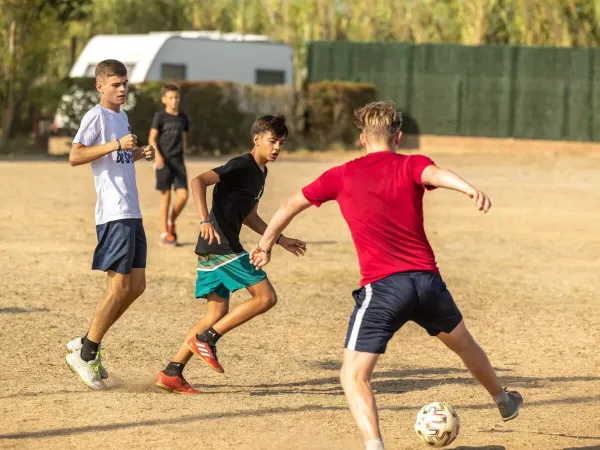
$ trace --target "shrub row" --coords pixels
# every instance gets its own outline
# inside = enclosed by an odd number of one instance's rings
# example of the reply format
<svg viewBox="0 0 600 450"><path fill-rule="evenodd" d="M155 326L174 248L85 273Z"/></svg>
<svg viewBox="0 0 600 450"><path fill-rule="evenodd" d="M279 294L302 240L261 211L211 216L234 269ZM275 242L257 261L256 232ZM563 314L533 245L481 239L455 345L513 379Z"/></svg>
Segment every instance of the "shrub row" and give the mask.
<svg viewBox="0 0 600 450"><path fill-rule="evenodd" d="M180 84L182 100L180 109L188 115L190 121L189 150L191 154L230 153L246 149L251 145L250 126L259 115L283 113L287 116L290 130L289 148L299 147L325 148L335 144L351 147L356 145L358 134L353 122L354 109L376 99L375 85L361 83L335 82L322 82L310 84L303 95L298 95L289 88L282 86L253 86L222 82L185 82ZM128 115L131 128L142 143L146 143L154 112L164 108L160 100L160 82L148 82L130 88L125 109ZM84 114L98 102L98 94L91 79L71 79L67 93L62 98L58 109L63 123L60 131L66 134L74 134Z"/></svg>

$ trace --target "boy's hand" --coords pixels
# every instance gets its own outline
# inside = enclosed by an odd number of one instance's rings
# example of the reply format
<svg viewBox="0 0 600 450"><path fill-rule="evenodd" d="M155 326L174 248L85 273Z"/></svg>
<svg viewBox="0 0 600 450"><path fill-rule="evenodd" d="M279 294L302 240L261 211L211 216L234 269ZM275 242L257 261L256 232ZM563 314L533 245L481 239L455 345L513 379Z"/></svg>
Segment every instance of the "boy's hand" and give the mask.
<svg viewBox="0 0 600 450"><path fill-rule="evenodd" d="M152 145L148 145L142 148L142 153L144 157L147 161L151 161L154 159L155 155L155 151L153 146Z"/></svg>
<svg viewBox="0 0 600 450"><path fill-rule="evenodd" d="M469 197L473 199L476 206L478 210L482 211L485 213L487 213L491 207L491 202L489 198L485 193L474 188L470 188L466 193Z"/></svg>
<svg viewBox="0 0 600 450"><path fill-rule="evenodd" d="M266 252L260 249L257 244L251 252L249 256L251 264L253 264L257 270L261 269L269 263L271 258L271 252Z"/></svg>
<svg viewBox="0 0 600 450"><path fill-rule="evenodd" d="M303 256L307 250L306 247L306 243L300 240L286 237L282 235L279 240L279 243L283 248L297 256Z"/></svg>
<svg viewBox="0 0 600 450"><path fill-rule="evenodd" d="M216 240L218 244L221 244L221 237L216 231L213 226L211 222L206 222L201 224L201 230L200 235L204 240L208 240L208 244L211 245Z"/></svg>
<svg viewBox="0 0 600 450"><path fill-rule="evenodd" d="M121 144L121 149L124 150L131 150L137 147L137 136L133 134L129 134L120 138L119 139L119 140Z"/></svg>
<svg viewBox="0 0 600 450"><path fill-rule="evenodd" d="M155 168L158 170L162 169L164 166L164 158L159 154L161 153L157 152L155 154Z"/></svg>

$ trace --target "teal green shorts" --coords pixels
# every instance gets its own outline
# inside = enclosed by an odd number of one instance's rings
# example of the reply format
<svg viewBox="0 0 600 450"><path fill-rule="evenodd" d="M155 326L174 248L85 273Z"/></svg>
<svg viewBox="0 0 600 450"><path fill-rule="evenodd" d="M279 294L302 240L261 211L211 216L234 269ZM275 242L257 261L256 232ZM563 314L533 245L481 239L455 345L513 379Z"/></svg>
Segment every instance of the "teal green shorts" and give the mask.
<svg viewBox="0 0 600 450"><path fill-rule="evenodd" d="M195 293L195 298L207 298L210 293L215 293L220 297L226 299L230 299L230 293L240 289L247 288L267 279L266 273L262 270L258 270L250 263L249 256L247 252L237 254L219 255L203 255L198 257L196 286Z"/></svg>

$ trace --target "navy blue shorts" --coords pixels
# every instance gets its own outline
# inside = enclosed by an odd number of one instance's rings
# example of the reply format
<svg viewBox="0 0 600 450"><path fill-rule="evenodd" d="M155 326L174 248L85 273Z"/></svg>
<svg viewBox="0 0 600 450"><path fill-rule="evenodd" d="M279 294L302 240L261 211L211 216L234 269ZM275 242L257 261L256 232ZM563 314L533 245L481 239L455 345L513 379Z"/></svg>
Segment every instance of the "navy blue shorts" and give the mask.
<svg viewBox="0 0 600 450"><path fill-rule="evenodd" d="M356 351L381 354L385 352L388 343L392 337L407 321L412 320L424 328L432 337L442 332L449 333L461 322L462 316L444 282L439 274L431 272L407 272L394 274L365 286L352 293L356 304L350 319L346 338L345 347Z"/></svg>
<svg viewBox="0 0 600 450"><path fill-rule="evenodd" d="M132 268L146 268L147 248L147 243L142 221L142 219L121 219L96 226L98 240L98 244L94 252L92 266L92 270L112 271L123 274L129 274Z"/></svg>

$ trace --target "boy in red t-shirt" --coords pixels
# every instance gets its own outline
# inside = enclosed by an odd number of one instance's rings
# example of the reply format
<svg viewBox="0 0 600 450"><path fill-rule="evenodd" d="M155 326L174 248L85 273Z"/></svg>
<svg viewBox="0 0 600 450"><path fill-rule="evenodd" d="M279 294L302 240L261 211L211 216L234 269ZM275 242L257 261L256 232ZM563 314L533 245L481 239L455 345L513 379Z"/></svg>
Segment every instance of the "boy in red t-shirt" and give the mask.
<svg viewBox="0 0 600 450"><path fill-rule="evenodd" d="M492 204L486 195L449 170L438 168L429 157L418 155L409 156L396 153L401 136L400 130L402 118L392 103L379 102L369 104L355 111L356 124L361 130L360 141L367 151L366 155L327 171L284 204L273 217L260 242L251 253L251 260L258 269L270 262L270 251L280 234L296 215L312 205L318 206L327 201L336 200L349 227L357 251L362 279L360 288L352 293L356 304L350 320L346 338L341 380L351 411L364 437L367 450L383 450L375 400L370 383L375 364L396 331L409 320L414 321L458 354L474 377L485 387L496 403L504 421L516 418L523 401L520 393L503 389L485 353L467 330L459 310L439 273L433 252L425 234L423 220L423 196L425 191L439 187L459 191L471 198L479 211L487 212Z"/></svg>

